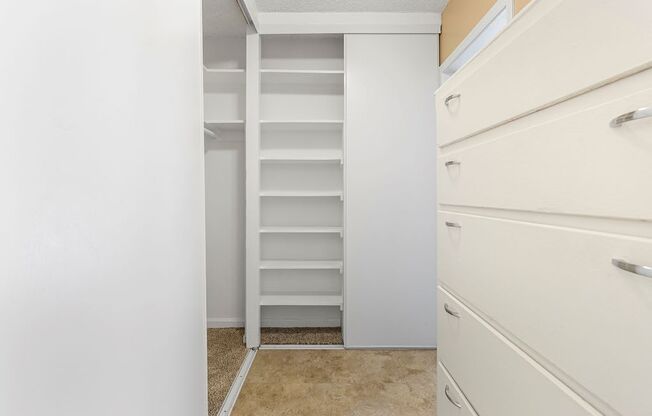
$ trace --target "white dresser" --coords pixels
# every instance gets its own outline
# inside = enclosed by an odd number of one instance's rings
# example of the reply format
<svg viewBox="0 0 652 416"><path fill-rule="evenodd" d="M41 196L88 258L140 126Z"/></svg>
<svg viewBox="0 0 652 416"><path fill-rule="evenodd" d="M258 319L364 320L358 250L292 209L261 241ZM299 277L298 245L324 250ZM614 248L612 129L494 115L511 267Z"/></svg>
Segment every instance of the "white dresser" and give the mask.
<svg viewBox="0 0 652 416"><path fill-rule="evenodd" d="M521 416L573 416L577 415L652 416L652 0L535 0L504 32L444 84L436 94L438 129L438 304L439 382L438 415Z"/></svg>

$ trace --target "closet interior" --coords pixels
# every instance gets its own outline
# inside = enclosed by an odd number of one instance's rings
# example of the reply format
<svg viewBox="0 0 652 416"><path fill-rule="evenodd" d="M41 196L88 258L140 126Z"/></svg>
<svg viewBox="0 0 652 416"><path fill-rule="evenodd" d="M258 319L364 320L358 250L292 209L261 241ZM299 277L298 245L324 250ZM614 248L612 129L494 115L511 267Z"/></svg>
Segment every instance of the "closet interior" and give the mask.
<svg viewBox="0 0 652 416"><path fill-rule="evenodd" d="M261 327L342 327L343 252L344 222L343 212L344 196L343 180L344 160L343 148L344 116L344 68L343 35L266 35L261 37L260 76L260 132L259 155L260 189L260 259L259 263ZM299 336L295 342L304 344L305 338ZM267 340L263 329L262 344Z"/></svg>
<svg viewBox="0 0 652 416"><path fill-rule="evenodd" d="M260 118L258 122L259 221L257 227L259 250L258 269L259 289L258 298L262 343L315 343L314 331L318 328L331 328L326 344L342 344L344 205L344 51L342 35L265 35L260 38L260 54L252 68L259 68L258 102L249 104L258 106ZM208 299L209 317L212 308L222 315L242 316L245 302L245 121L247 110L247 53L246 37L242 35L206 38L204 42L204 111L206 147L207 253L208 288L221 288L228 296L217 294L219 300ZM303 328L279 335L265 336L267 328Z"/></svg>

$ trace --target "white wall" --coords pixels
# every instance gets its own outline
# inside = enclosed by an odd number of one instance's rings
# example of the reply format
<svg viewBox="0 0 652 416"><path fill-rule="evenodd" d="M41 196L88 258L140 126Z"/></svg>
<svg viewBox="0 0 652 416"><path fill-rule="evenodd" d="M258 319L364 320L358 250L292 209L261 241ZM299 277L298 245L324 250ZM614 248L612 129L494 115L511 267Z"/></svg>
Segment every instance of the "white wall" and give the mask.
<svg viewBox="0 0 652 416"><path fill-rule="evenodd" d="M345 151L346 164L345 215L346 226L345 277L345 344L350 347L434 347L436 342L436 228L436 156L434 92L438 86L437 65L437 35L347 35L345 39L347 88Z"/></svg>
<svg viewBox="0 0 652 416"><path fill-rule="evenodd" d="M239 133L232 133L239 141L226 141L207 139L205 151L206 209L207 289L207 314L209 327L244 327L245 301L245 240L244 236L245 216L245 163L244 140Z"/></svg>
<svg viewBox="0 0 652 416"><path fill-rule="evenodd" d="M115 0L109 1L37 0L0 3L0 237L0 415L206 415L205 267L201 55L200 0Z"/></svg>

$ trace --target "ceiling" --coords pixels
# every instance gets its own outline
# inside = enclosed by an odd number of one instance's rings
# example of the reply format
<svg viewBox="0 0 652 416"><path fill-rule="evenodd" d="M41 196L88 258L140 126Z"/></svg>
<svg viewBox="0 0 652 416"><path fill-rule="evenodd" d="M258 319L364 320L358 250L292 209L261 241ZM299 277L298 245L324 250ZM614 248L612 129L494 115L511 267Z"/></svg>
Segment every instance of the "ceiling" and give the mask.
<svg viewBox="0 0 652 416"><path fill-rule="evenodd" d="M259 12L433 12L438 13L442 11L446 5L447 0L256 0Z"/></svg>

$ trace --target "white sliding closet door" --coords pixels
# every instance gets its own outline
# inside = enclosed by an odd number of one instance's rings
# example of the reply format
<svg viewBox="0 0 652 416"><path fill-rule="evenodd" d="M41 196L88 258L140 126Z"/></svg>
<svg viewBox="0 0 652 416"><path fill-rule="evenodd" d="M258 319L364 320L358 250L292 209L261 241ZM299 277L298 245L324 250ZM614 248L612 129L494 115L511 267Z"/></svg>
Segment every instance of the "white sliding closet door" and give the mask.
<svg viewBox="0 0 652 416"><path fill-rule="evenodd" d="M347 347L433 347L436 343L436 321L435 204L436 192L435 165L436 161L434 91L438 85L437 64L437 35L347 35L345 39L346 87L346 121L345 156L347 161L345 199L346 232L345 265L345 341Z"/></svg>

